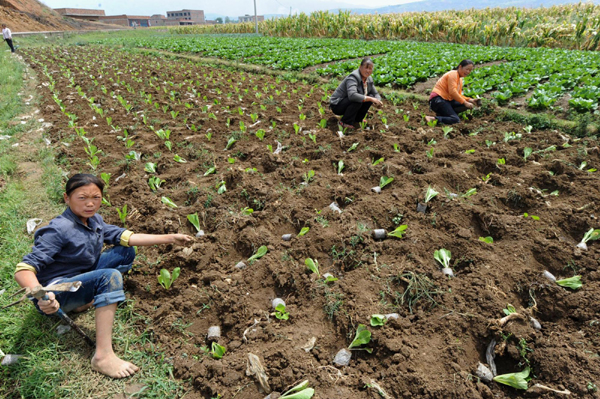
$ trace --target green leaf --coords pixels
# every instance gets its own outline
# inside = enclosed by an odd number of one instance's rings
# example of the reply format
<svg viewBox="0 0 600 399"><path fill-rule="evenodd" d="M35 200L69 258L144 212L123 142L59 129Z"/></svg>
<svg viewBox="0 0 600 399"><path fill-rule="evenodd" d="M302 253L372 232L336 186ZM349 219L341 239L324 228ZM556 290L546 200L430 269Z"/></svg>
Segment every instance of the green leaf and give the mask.
<svg viewBox="0 0 600 399"><path fill-rule="evenodd" d="M305 259L305 264L309 270L310 270L314 273L316 273L320 278L320 275L318 267L318 261L314 260L310 258L306 258L308 259Z"/></svg>
<svg viewBox="0 0 600 399"><path fill-rule="evenodd" d="M211 353L214 359L221 359L225 353L226 352L226 348L223 346L222 346L215 342L213 342L212 345L212 349Z"/></svg>
<svg viewBox="0 0 600 399"><path fill-rule="evenodd" d="M451 266L449 266L451 258L451 251L450 251L443 248L434 252L434 257L438 262L444 266L444 268L448 268Z"/></svg>
<svg viewBox="0 0 600 399"><path fill-rule="evenodd" d="M380 184L379 185L382 189L387 185L391 183L394 179L395 178L391 177L382 176L380 180Z"/></svg>
<svg viewBox="0 0 600 399"><path fill-rule="evenodd" d="M216 172L216 167L214 166L210 168L204 173L204 176L207 176Z"/></svg>
<svg viewBox="0 0 600 399"><path fill-rule="evenodd" d="M259 247L256 253L247 260L250 262L252 262L263 257L268 251L268 250L267 246L262 245L264 246Z"/></svg>
<svg viewBox="0 0 600 399"><path fill-rule="evenodd" d="M356 150L356 149L359 145L359 143L353 143L353 145L346 151L349 152Z"/></svg>
<svg viewBox="0 0 600 399"><path fill-rule="evenodd" d="M373 166L375 166L384 161L384 157L379 158L378 160L374 160L372 163Z"/></svg>
<svg viewBox="0 0 600 399"><path fill-rule="evenodd" d="M593 230L595 229L591 228L590 230L586 232L582 241L583 242L585 243L589 241L592 241L600 239L600 229Z"/></svg>
<svg viewBox="0 0 600 399"><path fill-rule="evenodd" d="M200 229L199 218L197 213L193 214L186 215L189 222L195 227L197 231L198 231L202 230Z"/></svg>
<svg viewBox="0 0 600 399"><path fill-rule="evenodd" d="M371 317L370 322L371 326L383 326L387 320L385 316L386 315L378 314L373 314Z"/></svg>
<svg viewBox="0 0 600 399"><path fill-rule="evenodd" d="M393 231L387 234L389 236L400 238L404 238L403 237L404 232L407 230L407 225L400 225Z"/></svg>
<svg viewBox="0 0 600 399"><path fill-rule="evenodd" d="M570 278L559 280L556 281L557 284L563 287L569 288L575 290L579 289L583 285L581 281L581 275L577 275Z"/></svg>
<svg viewBox="0 0 600 399"><path fill-rule="evenodd" d="M511 373L507 374L499 375L493 378L493 380L499 383L507 385L517 389L527 390L528 386L527 378L528 378L530 371L529 366L522 371L523 372L517 373Z"/></svg>
<svg viewBox="0 0 600 399"><path fill-rule="evenodd" d="M325 280L323 281L327 284L331 282L339 281L337 280L339 279L332 276L327 276Z"/></svg>
<svg viewBox="0 0 600 399"><path fill-rule="evenodd" d="M180 273L180 269L181 268L177 267L173 270L171 277L171 284L179 277Z"/></svg>
<svg viewBox="0 0 600 399"><path fill-rule="evenodd" d="M173 208L177 208L178 207L172 200L167 197L163 196L161 199L161 202L168 206Z"/></svg>
<svg viewBox="0 0 600 399"><path fill-rule="evenodd" d="M468 149L470 150L466 150L465 153L467 154L471 154L475 153L476 150L474 149Z"/></svg>
<svg viewBox="0 0 600 399"><path fill-rule="evenodd" d="M166 269L161 269L158 277L158 281L160 285L164 288L168 290L170 288L171 284L171 277L170 272Z"/></svg>
<svg viewBox="0 0 600 399"><path fill-rule="evenodd" d="M285 395L280 397L280 399L310 399L314 396L315 390L312 388L306 388L299 392L294 393L290 395Z"/></svg>
<svg viewBox="0 0 600 399"><path fill-rule="evenodd" d="M430 186L428 186L428 188L425 194L425 203L427 203L440 193L436 191Z"/></svg>
<svg viewBox="0 0 600 399"><path fill-rule="evenodd" d="M507 308L505 309L503 309L503 311L507 316L511 314L516 313L516 310L514 306L510 304L507 304Z"/></svg>
<svg viewBox="0 0 600 399"><path fill-rule="evenodd" d="M492 244L493 242L493 238L490 236L486 237L479 237L479 241L486 242L484 243Z"/></svg>
<svg viewBox="0 0 600 399"><path fill-rule="evenodd" d="M371 339L371 333L367 328L365 325L359 324L359 325L357 329L356 334L354 339L348 348L352 348L357 347L369 343Z"/></svg>
<svg viewBox="0 0 600 399"><path fill-rule="evenodd" d="M299 231L298 237L305 236L303 235L307 234L310 229L309 227L303 227L300 232Z"/></svg>
<svg viewBox="0 0 600 399"><path fill-rule="evenodd" d="M476 188L472 188L470 189L461 196L464 198L468 198L473 195L477 194L477 190Z"/></svg>
<svg viewBox="0 0 600 399"><path fill-rule="evenodd" d="M156 173L156 164L154 163L149 162L145 164L145 166L144 170L149 173Z"/></svg>

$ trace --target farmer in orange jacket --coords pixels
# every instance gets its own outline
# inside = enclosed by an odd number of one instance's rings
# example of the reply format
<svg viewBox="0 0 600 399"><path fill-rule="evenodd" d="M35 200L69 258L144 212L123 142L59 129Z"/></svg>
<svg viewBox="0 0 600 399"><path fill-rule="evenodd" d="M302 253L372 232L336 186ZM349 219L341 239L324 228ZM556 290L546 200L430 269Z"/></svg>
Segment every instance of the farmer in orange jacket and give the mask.
<svg viewBox="0 0 600 399"><path fill-rule="evenodd" d="M437 117L426 116L426 121L429 122L437 119L438 123L447 124L454 124L460 122L458 114L474 107L477 103L476 100L463 96L462 92L463 84L463 78L471 73L474 68L474 63L470 60L463 60L456 68L443 75L438 81L432 91L429 100L431 110L436 113Z"/></svg>

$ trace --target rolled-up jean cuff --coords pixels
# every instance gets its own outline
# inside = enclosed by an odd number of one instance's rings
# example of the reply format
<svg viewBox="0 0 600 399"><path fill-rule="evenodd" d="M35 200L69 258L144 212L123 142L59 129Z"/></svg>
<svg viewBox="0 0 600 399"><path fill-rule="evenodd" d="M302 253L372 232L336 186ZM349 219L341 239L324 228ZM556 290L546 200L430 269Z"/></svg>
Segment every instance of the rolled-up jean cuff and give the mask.
<svg viewBox="0 0 600 399"><path fill-rule="evenodd" d="M123 301L126 299L125 295L123 290L119 290L97 295L94 297L94 301L93 305L97 308L106 306Z"/></svg>

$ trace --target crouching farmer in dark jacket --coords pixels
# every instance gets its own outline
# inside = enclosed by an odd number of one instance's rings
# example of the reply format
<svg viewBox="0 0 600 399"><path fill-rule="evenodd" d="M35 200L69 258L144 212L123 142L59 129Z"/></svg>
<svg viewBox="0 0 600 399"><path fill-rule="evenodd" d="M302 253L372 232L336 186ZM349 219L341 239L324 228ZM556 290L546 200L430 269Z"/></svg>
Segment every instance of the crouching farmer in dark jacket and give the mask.
<svg viewBox="0 0 600 399"><path fill-rule="evenodd" d="M362 60L360 67L345 78L332 95L330 101L330 108L335 115L343 115L340 124L341 128L354 128L353 124L362 122L372 104L382 105L381 98L374 86L373 79L370 77L373 71L374 65L373 61L367 57Z"/></svg>

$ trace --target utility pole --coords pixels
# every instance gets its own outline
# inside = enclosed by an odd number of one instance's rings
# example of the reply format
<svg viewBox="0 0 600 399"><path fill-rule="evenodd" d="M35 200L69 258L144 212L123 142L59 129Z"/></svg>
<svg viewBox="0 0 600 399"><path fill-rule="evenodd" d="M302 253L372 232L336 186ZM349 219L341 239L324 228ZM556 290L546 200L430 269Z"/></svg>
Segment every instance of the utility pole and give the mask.
<svg viewBox="0 0 600 399"><path fill-rule="evenodd" d="M256 0L254 0L254 8L255 16L255 33L257 34L259 33L258 28L257 11L256 4Z"/></svg>

